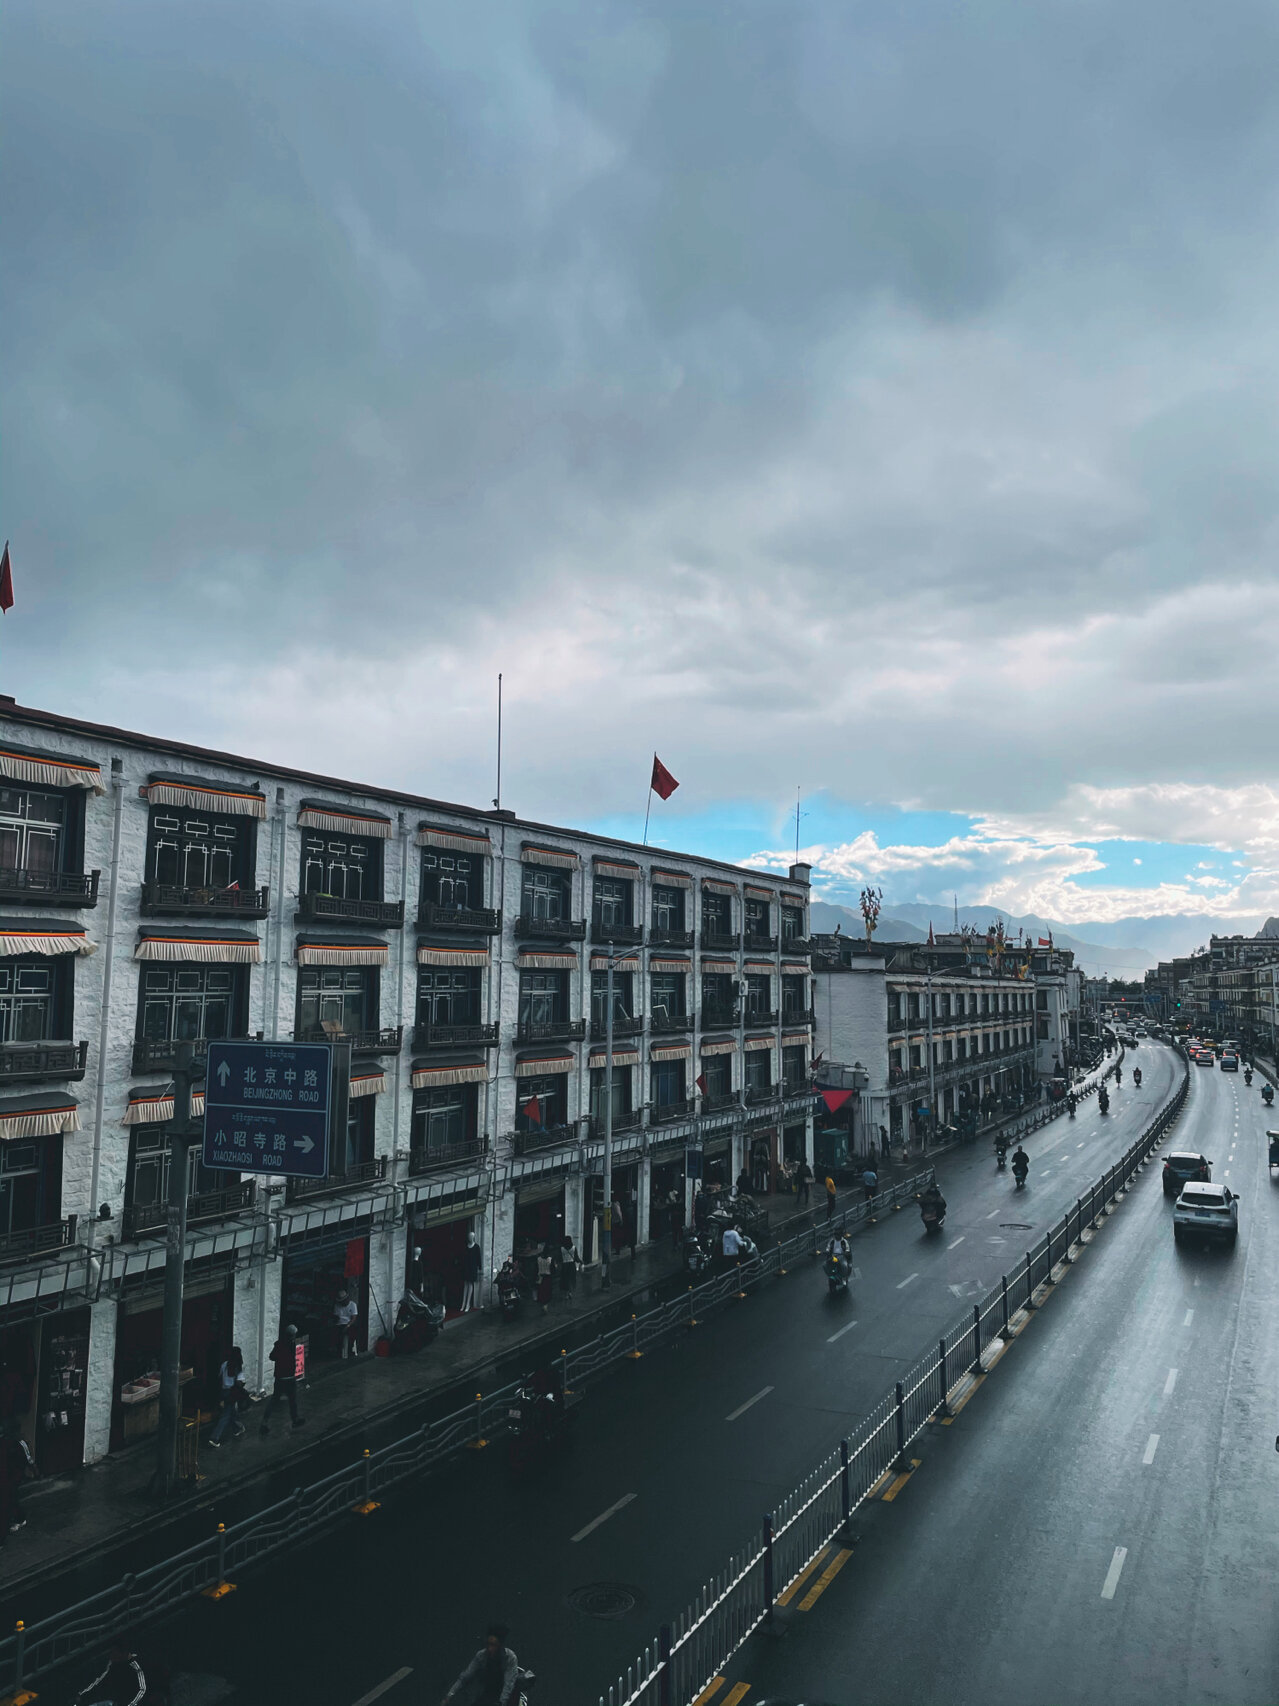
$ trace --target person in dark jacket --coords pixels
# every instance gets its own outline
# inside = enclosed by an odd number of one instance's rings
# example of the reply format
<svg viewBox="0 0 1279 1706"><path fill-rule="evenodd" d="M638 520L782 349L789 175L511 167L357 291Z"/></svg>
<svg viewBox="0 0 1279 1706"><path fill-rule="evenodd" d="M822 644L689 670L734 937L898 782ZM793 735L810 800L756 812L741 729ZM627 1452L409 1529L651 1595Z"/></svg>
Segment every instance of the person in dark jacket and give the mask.
<svg viewBox="0 0 1279 1706"><path fill-rule="evenodd" d="M507 1645L508 1631L504 1625L494 1624L489 1627L484 1646L473 1658L454 1683L444 1698L444 1705L459 1699L467 1706L510 1706L516 1696L519 1672L517 1656Z"/></svg>
<svg viewBox="0 0 1279 1706"><path fill-rule="evenodd" d="M116 1640L109 1650L107 1668L77 1696L77 1702L87 1706L141 1706L147 1695L146 1679L140 1663L127 1644Z"/></svg>
<svg viewBox="0 0 1279 1706"><path fill-rule="evenodd" d="M303 1426L306 1419L299 1416L296 1390L297 1386L296 1371L298 1332L296 1326L289 1324L274 1345L270 1354L274 1373L274 1383L272 1395L267 1404L260 1430L262 1436L269 1434L269 1422L282 1400L287 1403L293 1428Z"/></svg>

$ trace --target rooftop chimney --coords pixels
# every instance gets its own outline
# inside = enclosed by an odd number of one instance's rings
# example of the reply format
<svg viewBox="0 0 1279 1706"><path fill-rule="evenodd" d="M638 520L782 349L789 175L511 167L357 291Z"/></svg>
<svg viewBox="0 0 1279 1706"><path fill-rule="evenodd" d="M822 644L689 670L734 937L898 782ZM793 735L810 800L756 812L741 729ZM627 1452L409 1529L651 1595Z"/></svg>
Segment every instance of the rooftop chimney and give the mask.
<svg viewBox="0 0 1279 1706"><path fill-rule="evenodd" d="M789 869L789 879L793 882L807 886L811 883L811 866L807 863L797 863L791 865Z"/></svg>

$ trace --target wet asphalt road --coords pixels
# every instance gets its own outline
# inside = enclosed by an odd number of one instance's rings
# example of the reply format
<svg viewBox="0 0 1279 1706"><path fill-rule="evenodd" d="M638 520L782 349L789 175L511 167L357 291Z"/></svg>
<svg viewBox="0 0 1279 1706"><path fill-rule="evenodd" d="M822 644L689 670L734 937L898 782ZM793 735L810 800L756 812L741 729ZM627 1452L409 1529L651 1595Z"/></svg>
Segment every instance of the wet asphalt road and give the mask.
<svg viewBox="0 0 1279 1706"><path fill-rule="evenodd" d="M494 1616L508 1621L519 1657L539 1671L537 1706L588 1706L772 1508L938 1337L1136 1136L1173 1089L1181 1067L1169 1051L1144 1044L1138 1054L1146 1083L1134 1091L1129 1070L1106 1118L1091 1098L1076 1119L1060 1119L1030 1138L1030 1186L1019 1194L985 1148L943 1158L937 1170L950 1207L942 1237L927 1239L915 1213L893 1214L854 1238L855 1278L847 1299L831 1300L816 1264L806 1265L669 1345L610 1372L584 1395L575 1446L534 1473L514 1474L501 1447L466 1455L448 1471L398 1495L373 1517L349 1520L325 1538L246 1574L233 1595L216 1606L202 1601L142 1637L143 1649L201 1680L179 1692L174 1706L222 1700L242 1706L297 1700L311 1706L353 1706L395 1676L380 1698L390 1706L438 1700ZM634 1604L613 1620L586 1615L571 1602L575 1590L618 1583ZM1107 1344L1117 1323L1104 1312L1094 1325Z"/></svg>
<svg viewBox="0 0 1279 1706"><path fill-rule="evenodd" d="M922 1465L893 1503L868 1504L854 1521L859 1537L847 1565L808 1613L796 1616L785 1641L752 1641L729 1669L729 1683L750 1682L736 1706L786 1701L884 1703L944 1701L950 1706L1259 1706L1279 1700L1279 1648L1274 1619L1274 1585L1279 1567L1279 1339L1273 1327L1279 1296L1279 1171L1272 1182L1266 1158L1265 1125L1279 1123L1239 1076L1192 1068L1192 1099L1165 1148L1202 1150L1241 1200L1237 1249L1176 1248L1158 1166L1147 1169L1076 1265L949 1427L933 1426L915 1451Z"/></svg>

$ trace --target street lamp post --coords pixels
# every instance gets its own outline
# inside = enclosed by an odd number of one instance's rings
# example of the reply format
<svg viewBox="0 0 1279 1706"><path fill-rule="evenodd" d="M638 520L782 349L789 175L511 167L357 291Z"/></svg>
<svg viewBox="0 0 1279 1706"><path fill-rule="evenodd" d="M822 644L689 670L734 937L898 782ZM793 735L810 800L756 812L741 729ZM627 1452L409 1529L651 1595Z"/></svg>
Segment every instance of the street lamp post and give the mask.
<svg viewBox="0 0 1279 1706"><path fill-rule="evenodd" d="M177 1438L180 1415L180 1365L184 1288L184 1269L190 1144L197 1140L189 1130L193 1073L193 1047L189 1041L179 1042L175 1050L174 1111L169 1130L168 1184L162 1328L162 1343L155 1490L162 1498L171 1495L176 1481Z"/></svg>
<svg viewBox="0 0 1279 1706"><path fill-rule="evenodd" d="M934 1031L932 971L930 963L927 973L928 1064L929 1088L929 1118L924 1134L923 1155L927 1154L929 1130L935 1138L937 1126Z"/></svg>
<svg viewBox="0 0 1279 1706"><path fill-rule="evenodd" d="M606 1289L611 1287L612 1188L613 1065L614 1015L614 974L616 959L614 944L609 941L606 968L605 1072L603 1206L601 1246L601 1286Z"/></svg>

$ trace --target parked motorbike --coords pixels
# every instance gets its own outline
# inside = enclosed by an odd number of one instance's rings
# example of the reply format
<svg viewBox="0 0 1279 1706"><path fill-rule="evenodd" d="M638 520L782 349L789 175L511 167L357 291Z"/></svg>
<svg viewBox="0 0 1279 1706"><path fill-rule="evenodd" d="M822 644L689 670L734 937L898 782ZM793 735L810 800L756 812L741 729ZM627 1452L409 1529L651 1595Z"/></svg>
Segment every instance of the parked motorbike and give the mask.
<svg viewBox="0 0 1279 1706"><path fill-rule="evenodd" d="M431 1342L438 1336L444 1325L445 1311L443 1304L429 1302L409 1288L399 1303L393 1328L391 1349L393 1356L414 1351Z"/></svg>
<svg viewBox="0 0 1279 1706"><path fill-rule="evenodd" d="M509 1321L516 1319L520 1309L523 1295L520 1280L520 1271L513 1258L508 1258L497 1274L496 1283L499 1304L503 1319Z"/></svg>
<svg viewBox="0 0 1279 1706"><path fill-rule="evenodd" d="M1263 1087L1261 1092L1264 1104L1268 1107L1273 1104L1275 1092L1274 1088L1271 1084L1267 1083Z"/></svg>
<svg viewBox="0 0 1279 1706"><path fill-rule="evenodd" d="M686 1232L682 1247L683 1266L685 1271L691 1274L701 1274L711 1266L714 1247L709 1234L690 1229Z"/></svg>

